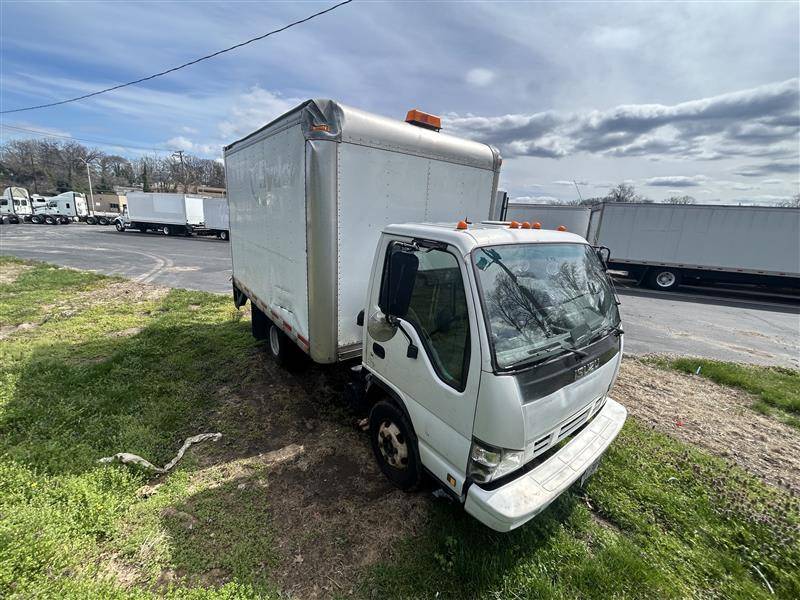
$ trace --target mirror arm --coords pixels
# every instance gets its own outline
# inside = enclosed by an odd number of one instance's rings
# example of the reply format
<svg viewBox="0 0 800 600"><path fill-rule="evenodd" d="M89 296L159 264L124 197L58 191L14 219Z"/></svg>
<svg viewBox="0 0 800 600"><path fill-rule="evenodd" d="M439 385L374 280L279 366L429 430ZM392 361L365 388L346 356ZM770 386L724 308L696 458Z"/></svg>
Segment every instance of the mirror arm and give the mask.
<svg viewBox="0 0 800 600"><path fill-rule="evenodd" d="M394 316L387 316L387 321L392 324L398 327L399 330L401 331L408 341L407 356L408 358L417 359L419 350L417 346L413 342L412 338L405 329L402 324L399 318Z"/></svg>

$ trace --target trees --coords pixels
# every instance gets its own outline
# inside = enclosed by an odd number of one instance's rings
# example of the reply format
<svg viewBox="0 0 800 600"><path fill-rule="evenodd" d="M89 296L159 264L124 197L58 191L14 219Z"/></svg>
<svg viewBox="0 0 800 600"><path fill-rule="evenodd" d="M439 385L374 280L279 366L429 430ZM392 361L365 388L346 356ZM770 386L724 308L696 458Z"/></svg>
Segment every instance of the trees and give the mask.
<svg viewBox="0 0 800 600"><path fill-rule="evenodd" d="M783 207L796 208L800 208L800 193L796 193L791 199L783 201L777 203L777 206Z"/></svg>
<svg viewBox="0 0 800 600"><path fill-rule="evenodd" d="M607 202L615 202L624 203L639 202L644 200L644 198L636 193L633 185L623 182L611 189L604 199Z"/></svg>
<svg viewBox="0 0 800 600"><path fill-rule="evenodd" d="M169 157L153 155L132 159L90 148L73 141L57 142L44 139L14 139L0 146L0 189L11 186L25 187L32 192L47 195L67 191L88 192L87 160L95 192L109 192L116 186L140 186L146 191L166 191L190 190L198 186L224 187L225 178L223 165L219 161L183 154L183 165Z"/></svg>
<svg viewBox="0 0 800 600"><path fill-rule="evenodd" d="M671 196L664 200L664 203L680 205L686 205L695 204L695 200L692 196L686 195L681 196Z"/></svg>

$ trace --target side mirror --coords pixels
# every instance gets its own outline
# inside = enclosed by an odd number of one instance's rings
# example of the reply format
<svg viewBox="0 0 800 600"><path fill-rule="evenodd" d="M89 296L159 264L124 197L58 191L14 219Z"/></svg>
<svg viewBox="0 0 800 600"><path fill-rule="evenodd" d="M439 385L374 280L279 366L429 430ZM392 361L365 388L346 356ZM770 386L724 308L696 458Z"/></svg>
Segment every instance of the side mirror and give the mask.
<svg viewBox="0 0 800 600"><path fill-rule="evenodd" d="M594 251L606 270L608 269L608 263L610 259L610 248L603 246L593 247Z"/></svg>
<svg viewBox="0 0 800 600"><path fill-rule="evenodd" d="M419 265L419 260L416 254L395 247L391 251L387 265L388 269L384 277L384 286L381 292L379 307L384 314L394 317L405 318L409 308L415 280Z"/></svg>

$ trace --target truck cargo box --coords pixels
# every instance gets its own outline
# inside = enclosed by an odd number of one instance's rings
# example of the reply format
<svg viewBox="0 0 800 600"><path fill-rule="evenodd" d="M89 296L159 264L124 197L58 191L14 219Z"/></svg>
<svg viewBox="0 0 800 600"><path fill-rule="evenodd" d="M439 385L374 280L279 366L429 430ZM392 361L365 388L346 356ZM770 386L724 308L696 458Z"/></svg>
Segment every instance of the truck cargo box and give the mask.
<svg viewBox="0 0 800 600"><path fill-rule="evenodd" d="M205 221L205 228L213 230L229 230L229 224L228 204L226 198L221 198L203 197L203 210Z"/></svg>
<svg viewBox="0 0 800 600"><path fill-rule="evenodd" d="M149 222L174 225L187 225L186 205L184 199L184 194L168 193L129 192L127 198L128 215L131 221L138 222Z"/></svg>
<svg viewBox="0 0 800 600"><path fill-rule="evenodd" d="M485 145L351 108L330 100L309 100L248 136L224 148L232 246L233 284L271 319L285 325L284 330L317 362L327 363L357 355L362 337L355 320L364 303L373 255L382 227L391 223L478 220L487 219L496 188L501 161L497 150Z"/></svg>
<svg viewBox="0 0 800 600"><path fill-rule="evenodd" d="M609 247L614 265L650 265L669 266L678 268L795 278L800 277L800 210L791 208L746 206L646 204L642 203L620 204L607 203L593 215L588 239L591 243Z"/></svg>

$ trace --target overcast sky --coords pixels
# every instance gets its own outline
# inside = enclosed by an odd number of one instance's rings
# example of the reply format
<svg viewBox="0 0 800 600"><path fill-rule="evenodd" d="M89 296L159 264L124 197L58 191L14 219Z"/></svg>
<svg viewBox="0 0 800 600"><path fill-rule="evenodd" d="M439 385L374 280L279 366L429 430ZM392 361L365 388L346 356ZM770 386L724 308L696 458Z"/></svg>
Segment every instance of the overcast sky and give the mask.
<svg viewBox="0 0 800 600"><path fill-rule="evenodd" d="M690 194L700 202L773 202L800 192L800 3L455 3L366 2L361 1L243 49L151 82L70 105L2 116L2 123L90 139L114 141L129 147L102 149L136 157L144 147L182 149L208 157L220 157L222 147L308 97L328 97L400 120L413 107L442 115L444 130L498 145L504 157L501 185L517 198L573 200L576 180L584 197L603 195L609 186L626 180L651 199ZM324 8L334 2L280 3L229 2L221 3L3 2L0 37L2 109L9 109L58 100L150 74L260 34ZM3 140L19 135L3 128Z"/></svg>

